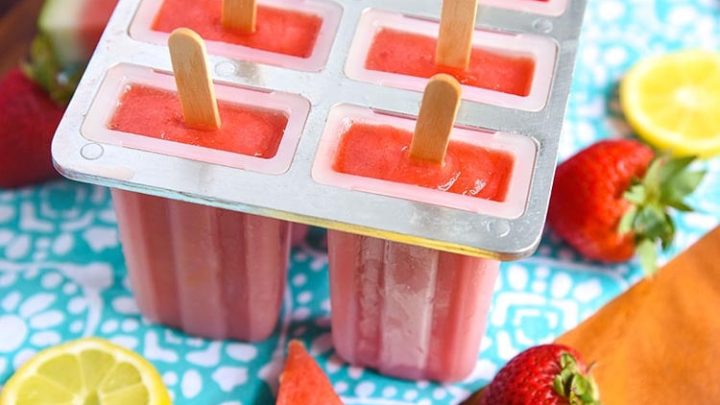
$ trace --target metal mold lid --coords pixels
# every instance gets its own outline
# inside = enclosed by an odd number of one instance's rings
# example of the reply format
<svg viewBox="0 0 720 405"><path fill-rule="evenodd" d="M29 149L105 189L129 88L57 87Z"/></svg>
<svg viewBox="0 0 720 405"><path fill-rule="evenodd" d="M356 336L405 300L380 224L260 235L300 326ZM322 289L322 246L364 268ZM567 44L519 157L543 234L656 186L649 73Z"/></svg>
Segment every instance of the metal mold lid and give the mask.
<svg viewBox="0 0 720 405"><path fill-rule="evenodd" d="M556 163L558 146L574 65L578 39L586 0L572 0L560 16L546 16L481 5L476 27L511 33L544 36L558 44L557 57L547 104L540 112L524 111L464 100L458 118L457 125L528 137L538 146L526 208L521 216L511 219L321 184L312 179L312 168L331 107L340 104L349 104L407 116L416 116L422 93L350 80L344 73L347 58L361 17L367 9L376 9L439 21L441 0L337 0L343 11L327 64L318 72L306 72L212 54L209 58L216 82L230 86L247 87L297 95L310 101L311 108L289 169L281 174L272 175L92 140L83 136L81 129L94 102L115 102L95 98L109 69L120 64L136 65L164 71L172 71L167 47L130 37L129 31L142 0L121 0L59 128L53 143L53 155L58 171L71 179L170 198L330 228L458 253L504 260L518 259L533 254L542 236ZM295 9L304 2L292 1Z"/></svg>

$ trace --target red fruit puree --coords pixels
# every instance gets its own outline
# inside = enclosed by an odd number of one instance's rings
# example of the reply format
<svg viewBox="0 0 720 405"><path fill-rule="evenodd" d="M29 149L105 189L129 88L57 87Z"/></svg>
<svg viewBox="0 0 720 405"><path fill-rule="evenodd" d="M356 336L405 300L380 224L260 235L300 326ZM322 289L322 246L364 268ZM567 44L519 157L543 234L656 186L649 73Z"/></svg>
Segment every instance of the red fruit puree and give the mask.
<svg viewBox="0 0 720 405"><path fill-rule="evenodd" d="M192 145L264 158L272 158L276 154L289 119L283 113L220 101L219 108L222 124L221 129L208 131L192 129L184 125L180 102L175 92L139 85L132 85L122 96L118 107L108 126L110 129Z"/></svg>
<svg viewBox="0 0 720 405"><path fill-rule="evenodd" d="M322 19L315 15L259 5L257 9L256 31L251 34L236 33L223 28L221 21L222 0L165 0L152 25L153 30L169 33L178 28L185 27L195 31L206 40L216 41L245 46L262 50L305 58L311 55L317 39L322 23Z"/></svg>
<svg viewBox="0 0 720 405"><path fill-rule="evenodd" d="M531 57L510 55L479 48L473 48L469 67L466 71L436 65L435 58L437 40L431 37L384 28L377 33L369 50L365 68L372 70L428 78L438 73L450 74L463 84L520 96L526 96L530 93L535 69L535 62Z"/></svg>
<svg viewBox="0 0 720 405"><path fill-rule="evenodd" d="M514 164L514 158L508 153L490 150L461 142L450 142L444 164L440 166L432 163L412 160L409 156L409 146L412 140L412 132L385 125L353 124L342 137L334 165L334 170L343 173L415 185L438 190L501 202L505 199Z"/></svg>

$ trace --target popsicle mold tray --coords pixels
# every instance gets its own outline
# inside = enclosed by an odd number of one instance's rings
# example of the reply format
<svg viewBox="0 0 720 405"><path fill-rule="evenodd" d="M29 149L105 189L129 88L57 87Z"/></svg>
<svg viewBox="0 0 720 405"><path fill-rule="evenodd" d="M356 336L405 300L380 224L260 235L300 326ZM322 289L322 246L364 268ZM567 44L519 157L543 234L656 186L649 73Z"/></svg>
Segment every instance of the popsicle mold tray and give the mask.
<svg viewBox="0 0 720 405"><path fill-rule="evenodd" d="M470 73L463 77L463 101L451 140L509 156L512 163L504 196L486 199L417 186L340 173L333 162L345 133L355 124L385 125L412 132L424 87L434 65L420 66L431 59L441 11L441 0L259 0L259 25L280 9L294 13L296 33L286 36L282 30L294 25L281 17L277 27L258 27L258 36L266 35L268 40L241 38L202 26L201 13L219 13L219 3L175 0L121 0L58 130L52 148L57 168L69 178L101 185L388 239L452 252L505 260L519 259L532 253L541 238L556 162L558 145L586 0L480 0ZM193 27L206 38L210 64L223 119L223 132L206 135L181 130L180 118L167 112L176 91L166 41L173 24ZM236 145L246 128L258 128L264 147L246 150ZM408 38L409 48L398 51L393 35ZM219 16L212 16L207 24L219 24ZM389 57L385 67L375 59Z"/></svg>

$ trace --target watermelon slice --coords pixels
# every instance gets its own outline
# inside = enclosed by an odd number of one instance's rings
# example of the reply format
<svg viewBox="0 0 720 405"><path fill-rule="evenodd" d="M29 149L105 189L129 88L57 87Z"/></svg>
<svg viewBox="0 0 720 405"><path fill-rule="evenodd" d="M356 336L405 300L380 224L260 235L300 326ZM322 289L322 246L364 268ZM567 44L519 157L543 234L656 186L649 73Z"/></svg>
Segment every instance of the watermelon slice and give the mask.
<svg viewBox="0 0 720 405"><path fill-rule="evenodd" d="M342 405L341 400L334 391L330 382L319 366L308 353L301 342L294 340L289 343L289 351L284 370L280 377L280 387L276 405Z"/></svg>
<svg viewBox="0 0 720 405"><path fill-rule="evenodd" d="M62 67L76 64L85 64L90 58L118 1L116 0L46 0L40 15L39 24L40 32L50 40L57 61Z"/></svg>
<svg viewBox="0 0 720 405"><path fill-rule="evenodd" d="M32 44L29 60L22 66L25 74L43 88L58 105L66 105L72 96L93 53L118 0L46 0L40 14L39 31Z"/></svg>

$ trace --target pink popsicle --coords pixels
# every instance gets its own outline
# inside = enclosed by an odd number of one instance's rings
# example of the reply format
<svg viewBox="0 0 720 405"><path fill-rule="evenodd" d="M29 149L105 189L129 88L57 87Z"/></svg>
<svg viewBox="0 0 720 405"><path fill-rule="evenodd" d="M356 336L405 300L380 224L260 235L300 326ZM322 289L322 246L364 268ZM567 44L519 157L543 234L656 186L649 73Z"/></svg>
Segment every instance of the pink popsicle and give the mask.
<svg viewBox="0 0 720 405"><path fill-rule="evenodd" d="M531 57L505 54L481 48L473 48L469 67L466 71L440 66L435 63L435 50L438 42L435 38L393 29L383 28L375 35L365 62L366 69L419 77L428 78L438 73L446 73L454 76L462 84L526 97L530 93L535 71L535 62Z"/></svg>
<svg viewBox="0 0 720 405"><path fill-rule="evenodd" d="M322 25L322 19L315 15L266 6L259 5L257 11L257 24L256 31L251 34L242 34L224 30L220 22L222 1L174 0L164 0L153 24L153 30L170 33L177 28L186 27L195 31L207 40L235 44L282 54L305 58L311 55Z"/></svg>
<svg viewBox="0 0 720 405"><path fill-rule="evenodd" d="M140 310L152 320L181 329L190 334L214 339L263 340L272 334L278 318L284 289L289 250L289 223L282 221L113 189L113 199L132 287Z"/></svg>
<svg viewBox="0 0 720 405"><path fill-rule="evenodd" d="M289 257L290 223L226 210L117 190L113 190L113 197L129 273L139 307L146 316L161 323L180 328L190 334L217 339L262 340L272 334L279 315ZM114 130L263 158L274 157L288 119L281 113L220 101L219 107L223 120L222 128L214 131L199 131L184 126L177 96L171 92L141 85L133 85L123 94L108 126Z"/></svg>
<svg viewBox="0 0 720 405"><path fill-rule="evenodd" d="M506 153L487 149L459 142L451 142L448 147L445 163L441 166L410 159L409 150L413 134L408 131L390 126L357 123L350 126L344 134L337 151L333 169L337 172L416 185L471 197L501 202L505 199L514 163L512 156Z"/></svg>
<svg viewBox="0 0 720 405"><path fill-rule="evenodd" d="M475 258L335 231L329 231L329 255L331 286L333 340L340 356L353 364L375 368L385 374L401 378L455 381L463 378L471 372L477 358L499 265L496 261ZM507 154L460 143L450 143L443 168L415 162L406 155L413 134L393 127L354 123L344 133L336 154L334 169L345 173L419 185L477 198L502 201L513 170L513 157ZM455 179L449 187L447 178ZM484 184L479 190L473 185Z"/></svg>
<svg viewBox="0 0 720 405"><path fill-rule="evenodd" d="M109 125L110 129L209 148L264 158L272 158L276 153L288 121L284 113L251 108L247 106L221 101L218 104L223 123L222 127L215 131L206 131L189 128L184 125L179 99L175 93L143 85L133 85L124 93Z"/></svg>
<svg viewBox="0 0 720 405"><path fill-rule="evenodd" d="M499 262L474 258L335 231L328 231L333 341L339 355L354 365L372 367L384 374L400 378L454 381L464 378L472 371L477 359L499 266Z"/></svg>

